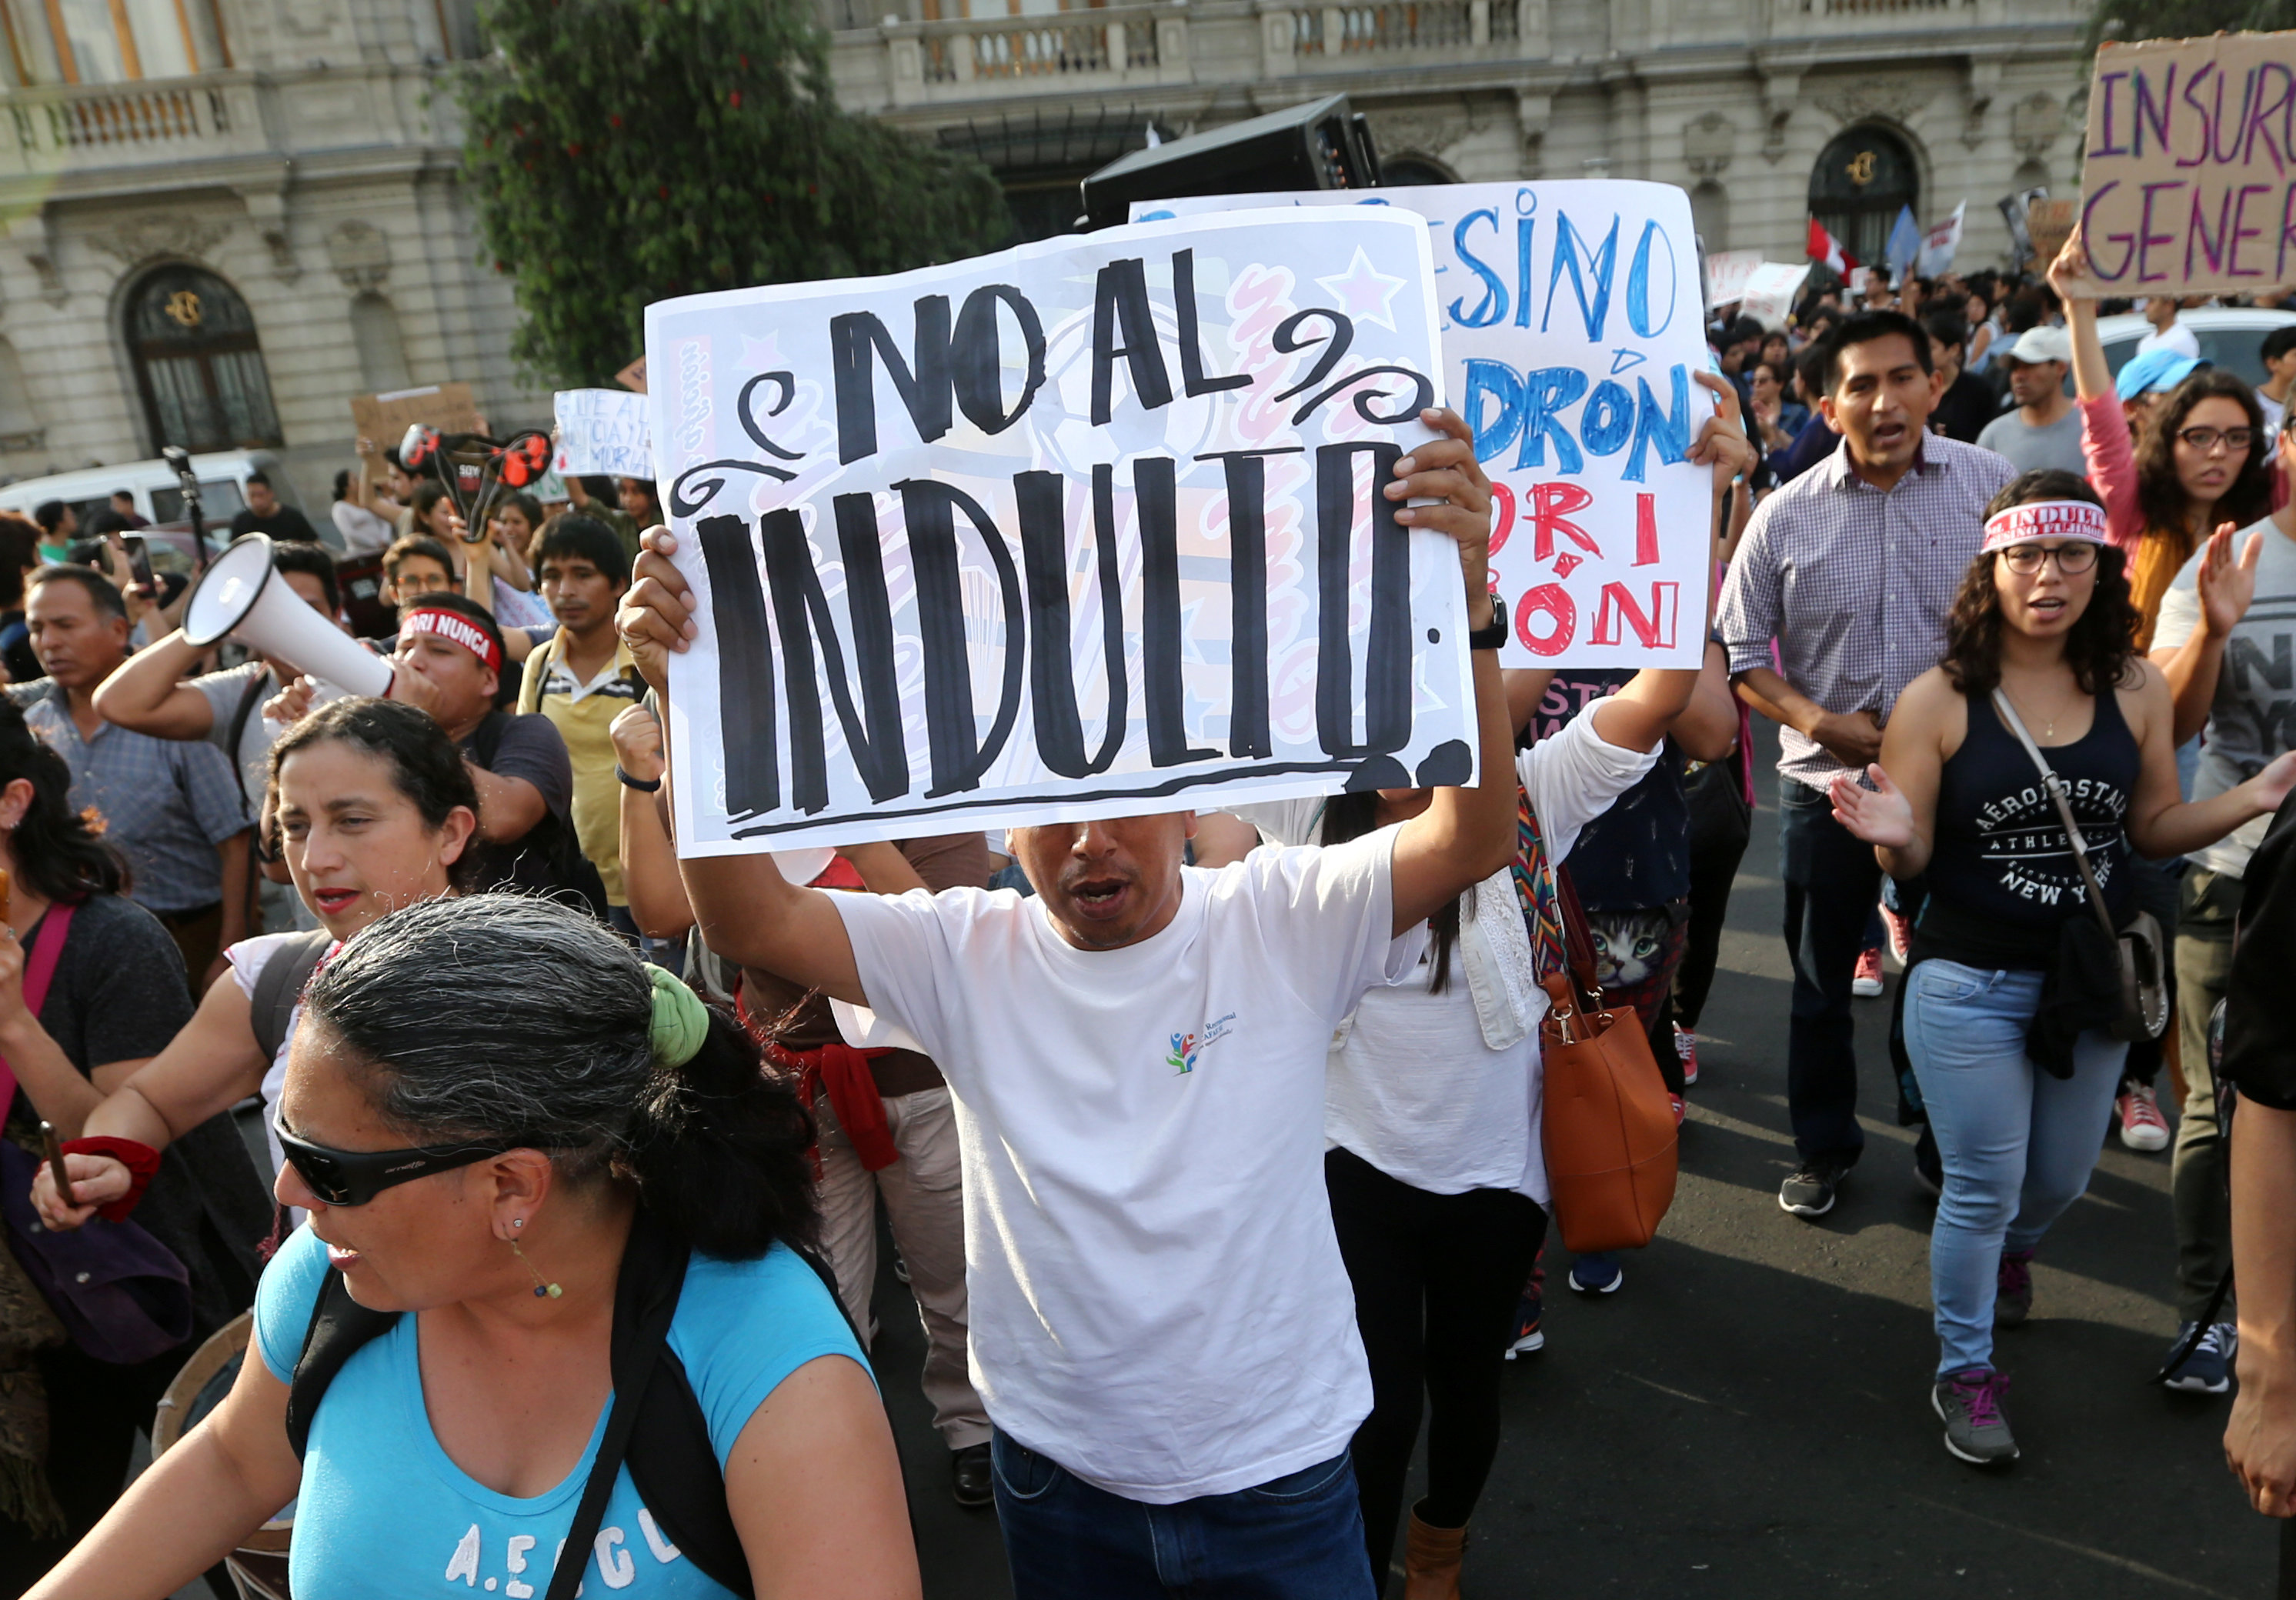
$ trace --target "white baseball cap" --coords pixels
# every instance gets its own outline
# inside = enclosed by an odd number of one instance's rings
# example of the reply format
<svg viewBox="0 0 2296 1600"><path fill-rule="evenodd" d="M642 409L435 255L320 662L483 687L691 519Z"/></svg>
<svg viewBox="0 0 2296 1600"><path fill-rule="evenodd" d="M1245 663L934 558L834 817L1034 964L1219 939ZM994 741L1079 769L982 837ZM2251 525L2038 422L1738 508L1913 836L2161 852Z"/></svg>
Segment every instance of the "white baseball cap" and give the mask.
<svg viewBox="0 0 2296 1600"><path fill-rule="evenodd" d="M2072 355L2070 336L2065 330L2038 324L2023 333L2005 355L2009 360L2025 363L2053 362L2070 364Z"/></svg>

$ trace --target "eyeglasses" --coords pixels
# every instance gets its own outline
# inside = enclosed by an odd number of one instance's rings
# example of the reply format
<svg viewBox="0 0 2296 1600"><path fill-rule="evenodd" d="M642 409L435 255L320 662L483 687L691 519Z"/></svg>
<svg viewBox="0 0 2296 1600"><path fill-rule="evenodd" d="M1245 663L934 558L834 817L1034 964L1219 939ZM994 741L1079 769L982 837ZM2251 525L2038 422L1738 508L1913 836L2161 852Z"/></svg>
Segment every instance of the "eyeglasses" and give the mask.
<svg viewBox="0 0 2296 1600"><path fill-rule="evenodd" d="M2077 541L2068 543L2053 550L2029 544L2013 545L1999 552L2011 571L2021 576L2032 576L2040 572L2046 561L2054 555L2060 573L2070 575L2088 571L2095 566L2100 547L2093 543Z"/></svg>
<svg viewBox="0 0 2296 1600"><path fill-rule="evenodd" d="M2206 427L2194 427L2181 429L2177 436L2179 441L2197 452L2204 453L2211 453L2220 441L2230 452L2246 451L2255 440L2255 430L2246 428L2222 429Z"/></svg>
<svg viewBox="0 0 2296 1600"><path fill-rule="evenodd" d="M275 1117L272 1127L287 1161L316 1197L330 1206L348 1207L366 1204L385 1189L433 1173L452 1170L505 1153L515 1146L488 1143L366 1151L346 1151L316 1145L293 1135Z"/></svg>

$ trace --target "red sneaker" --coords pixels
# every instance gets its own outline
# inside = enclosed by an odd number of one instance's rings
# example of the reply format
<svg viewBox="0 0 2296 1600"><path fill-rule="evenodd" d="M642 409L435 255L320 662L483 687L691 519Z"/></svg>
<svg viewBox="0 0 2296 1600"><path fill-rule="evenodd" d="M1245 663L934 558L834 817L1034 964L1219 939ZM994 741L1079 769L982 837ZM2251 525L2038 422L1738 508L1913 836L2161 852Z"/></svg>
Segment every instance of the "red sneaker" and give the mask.
<svg viewBox="0 0 2296 1600"><path fill-rule="evenodd" d="M1674 1044L1681 1069L1682 1080L1685 1087L1695 1085L1699 1078L1696 1033L1676 1024L1674 1027Z"/></svg>
<svg viewBox="0 0 2296 1600"><path fill-rule="evenodd" d="M2116 1102L2120 1141L2129 1150L2154 1154L2165 1148L2170 1141L2170 1131L2159 1109L2154 1090L2151 1086L2126 1081Z"/></svg>
<svg viewBox="0 0 2296 1600"><path fill-rule="evenodd" d="M1861 998L1874 998L1882 995L1884 989L1882 955L1879 947L1861 951L1858 956L1851 986L1853 995Z"/></svg>
<svg viewBox="0 0 2296 1600"><path fill-rule="evenodd" d="M1884 902L1878 905L1885 925L1890 951L1901 966L1906 962L1913 927L1909 919L1895 911Z"/></svg>
<svg viewBox="0 0 2296 1600"><path fill-rule="evenodd" d="M1674 1123L1677 1130L1681 1127L1685 1116L1685 1101L1682 1096L1669 1093L1669 1098L1672 1112Z"/></svg>

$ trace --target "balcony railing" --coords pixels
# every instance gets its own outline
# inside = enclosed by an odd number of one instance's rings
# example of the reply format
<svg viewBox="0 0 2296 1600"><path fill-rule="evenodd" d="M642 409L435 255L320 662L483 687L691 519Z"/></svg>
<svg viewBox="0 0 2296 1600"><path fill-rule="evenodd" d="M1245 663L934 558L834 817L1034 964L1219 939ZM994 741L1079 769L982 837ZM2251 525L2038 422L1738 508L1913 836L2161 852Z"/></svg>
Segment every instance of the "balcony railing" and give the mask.
<svg viewBox="0 0 2296 1600"><path fill-rule="evenodd" d="M1168 3L1110 7L1037 16L993 17L890 24L882 30L890 59L892 98L896 104L1026 92L1033 86L1050 91L1189 81L1186 6Z"/></svg>
<svg viewBox="0 0 2296 1600"><path fill-rule="evenodd" d="M235 78L220 81L184 81L113 86L45 86L0 91L7 118L0 124L0 176L130 167L261 149L263 135L252 83Z"/></svg>
<svg viewBox="0 0 2296 1600"><path fill-rule="evenodd" d="M1495 41L1511 44L1516 36L1516 0L1390 0L1383 4L1348 5L1294 12L1294 53L1303 55L1352 54L1371 52L1458 49Z"/></svg>

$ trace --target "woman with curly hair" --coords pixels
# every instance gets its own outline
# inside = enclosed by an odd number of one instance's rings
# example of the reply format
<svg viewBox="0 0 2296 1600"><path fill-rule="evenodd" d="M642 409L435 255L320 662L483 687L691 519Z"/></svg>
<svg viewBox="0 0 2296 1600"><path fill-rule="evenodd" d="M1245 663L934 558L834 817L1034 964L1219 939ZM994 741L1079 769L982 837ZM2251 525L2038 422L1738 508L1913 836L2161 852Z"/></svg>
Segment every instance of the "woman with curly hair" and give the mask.
<svg viewBox="0 0 2296 1600"><path fill-rule="evenodd" d="M2133 609L2125 556L2107 542L2105 509L2087 484L2069 472L2049 469L2021 475L1988 505L1985 541L1948 617L1946 659L1907 688L1886 731L1879 764L1833 780L1834 814L1901 882L1928 873L1930 894L1909 953L1904 1028L1909 1055L1943 1160L1943 1186L1931 1241L1932 1288L1941 1353L1931 1396L1952 1455L1978 1465L2005 1461L2019 1453L1999 1401L2005 1381L1993 1364L1993 1328L2024 1322L2031 1302L2030 1260L2046 1229L2087 1188L2127 1048L2104 1031L2112 1019L2071 1013L2068 1037L2056 971L2069 922L2093 917L2074 841L2016 728L2021 722L2060 781L2116 926L2132 918L2131 856L2167 857L2199 848L2277 806L2296 782L2296 752L2233 789L2200 803L2181 803L2172 743L2173 704L2161 671L2132 653ZM2046 1000L2053 1027L2033 1027Z"/></svg>

